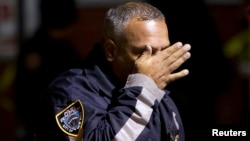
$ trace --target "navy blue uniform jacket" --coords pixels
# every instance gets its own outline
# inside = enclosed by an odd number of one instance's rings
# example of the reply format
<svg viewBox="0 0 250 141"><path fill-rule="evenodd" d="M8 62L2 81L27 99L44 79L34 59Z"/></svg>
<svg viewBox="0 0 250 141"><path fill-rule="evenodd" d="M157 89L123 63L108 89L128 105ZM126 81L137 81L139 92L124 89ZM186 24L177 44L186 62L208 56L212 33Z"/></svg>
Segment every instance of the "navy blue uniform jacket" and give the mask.
<svg viewBox="0 0 250 141"><path fill-rule="evenodd" d="M126 84L123 84L118 81L113 74L100 46L96 45L90 54L83 68L77 68L68 70L57 77L48 88L47 93L41 98L37 112L36 123L37 127L36 131L37 141L46 140L69 141L73 140L72 136L80 134L79 132L83 132L83 140L86 141L170 141L175 140L184 141L184 132L182 122L176 106L169 95L170 92L166 90L160 90L152 79L142 74L132 74L128 76ZM77 122L84 131L72 127L71 131L66 126L70 125L73 118L76 119L78 118ZM66 119L68 115L66 111L70 112L72 108L78 109L75 113L72 119ZM71 104L77 101L77 104L70 107ZM84 115L82 117L78 115Z"/></svg>

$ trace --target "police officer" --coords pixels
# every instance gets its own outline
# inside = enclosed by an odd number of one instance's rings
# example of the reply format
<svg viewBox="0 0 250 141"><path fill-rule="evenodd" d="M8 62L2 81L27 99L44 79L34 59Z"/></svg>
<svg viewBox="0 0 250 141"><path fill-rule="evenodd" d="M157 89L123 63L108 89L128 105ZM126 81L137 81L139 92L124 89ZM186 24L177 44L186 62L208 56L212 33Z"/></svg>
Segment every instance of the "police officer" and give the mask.
<svg viewBox="0 0 250 141"><path fill-rule="evenodd" d="M86 63L82 68L71 69L58 76L49 86L46 93L40 102L41 106L37 109L37 130L36 135L38 141L45 140L50 140L71 141L75 140L94 141L109 141L113 140L120 141L144 141L148 140L161 141L170 141L175 140L184 141L185 137L182 122L177 108L170 96L170 92L165 87L170 83L189 74L187 69L177 71L175 70L190 58L190 45L179 42L171 44L168 35L168 29L166 24L164 15L157 9L148 3L142 2L127 2L111 9L107 11L103 28L103 40L95 45L87 58Z"/></svg>

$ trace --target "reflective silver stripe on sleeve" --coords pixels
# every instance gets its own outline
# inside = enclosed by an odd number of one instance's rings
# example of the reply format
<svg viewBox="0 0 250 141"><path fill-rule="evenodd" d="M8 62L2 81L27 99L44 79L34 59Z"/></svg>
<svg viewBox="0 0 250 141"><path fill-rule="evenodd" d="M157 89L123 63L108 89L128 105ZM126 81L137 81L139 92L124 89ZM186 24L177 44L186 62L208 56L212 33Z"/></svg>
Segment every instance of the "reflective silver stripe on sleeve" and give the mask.
<svg viewBox="0 0 250 141"><path fill-rule="evenodd" d="M137 98L137 102L135 106L135 111L116 135L113 141L119 141L123 140L128 141L133 141L137 139L137 138L141 133L149 121L150 120L153 109L151 107L156 99L149 91L144 88L143 88L141 93Z"/></svg>
<svg viewBox="0 0 250 141"><path fill-rule="evenodd" d="M178 130L179 130L179 125L176 119L176 115L175 112L172 112L173 117L174 121L175 124Z"/></svg>
<svg viewBox="0 0 250 141"><path fill-rule="evenodd" d="M126 84L125 87L126 88L134 86L140 86L147 89L148 91L156 97L158 101L162 101L161 100L165 94L165 92L157 87L156 83L149 77L143 74L132 74L128 76L128 79Z"/></svg>

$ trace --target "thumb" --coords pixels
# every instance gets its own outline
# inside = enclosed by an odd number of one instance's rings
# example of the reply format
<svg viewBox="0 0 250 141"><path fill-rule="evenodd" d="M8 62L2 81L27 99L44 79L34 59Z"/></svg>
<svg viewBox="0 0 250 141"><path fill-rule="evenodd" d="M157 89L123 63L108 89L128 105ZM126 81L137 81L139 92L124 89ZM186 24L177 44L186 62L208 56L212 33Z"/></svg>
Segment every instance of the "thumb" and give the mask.
<svg viewBox="0 0 250 141"><path fill-rule="evenodd" d="M145 50L144 50L140 56L140 58L147 58L152 55L152 50L151 46L146 46Z"/></svg>

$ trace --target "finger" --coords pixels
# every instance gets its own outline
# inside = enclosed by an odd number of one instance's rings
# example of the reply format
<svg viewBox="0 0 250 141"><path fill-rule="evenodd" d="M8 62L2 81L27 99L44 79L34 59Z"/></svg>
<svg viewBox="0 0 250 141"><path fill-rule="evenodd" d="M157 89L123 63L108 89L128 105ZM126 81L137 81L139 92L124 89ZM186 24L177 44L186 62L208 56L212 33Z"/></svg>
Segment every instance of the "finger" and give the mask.
<svg viewBox="0 0 250 141"><path fill-rule="evenodd" d="M172 54L178 50L182 47L182 43L180 42L176 42L176 43L165 49L160 52L162 53L160 53L162 58L165 59L167 58Z"/></svg>
<svg viewBox="0 0 250 141"><path fill-rule="evenodd" d="M174 62L173 63L169 65L169 71L172 72L176 70L178 68L191 57L191 56L190 52L187 52L184 54Z"/></svg>
<svg viewBox="0 0 250 141"><path fill-rule="evenodd" d="M174 63L178 60L180 59L184 59L184 60L189 58L191 56L190 53L187 53L191 48L190 44L186 44L178 50L172 54L167 59L166 57L165 64L168 66Z"/></svg>
<svg viewBox="0 0 250 141"><path fill-rule="evenodd" d="M152 47L150 46L146 46L146 48L145 49L139 57L142 58L147 58L152 55Z"/></svg>
<svg viewBox="0 0 250 141"><path fill-rule="evenodd" d="M179 79L184 77L188 75L189 74L189 70L188 69L184 69L180 71L169 75L169 82L168 83L172 82Z"/></svg>

